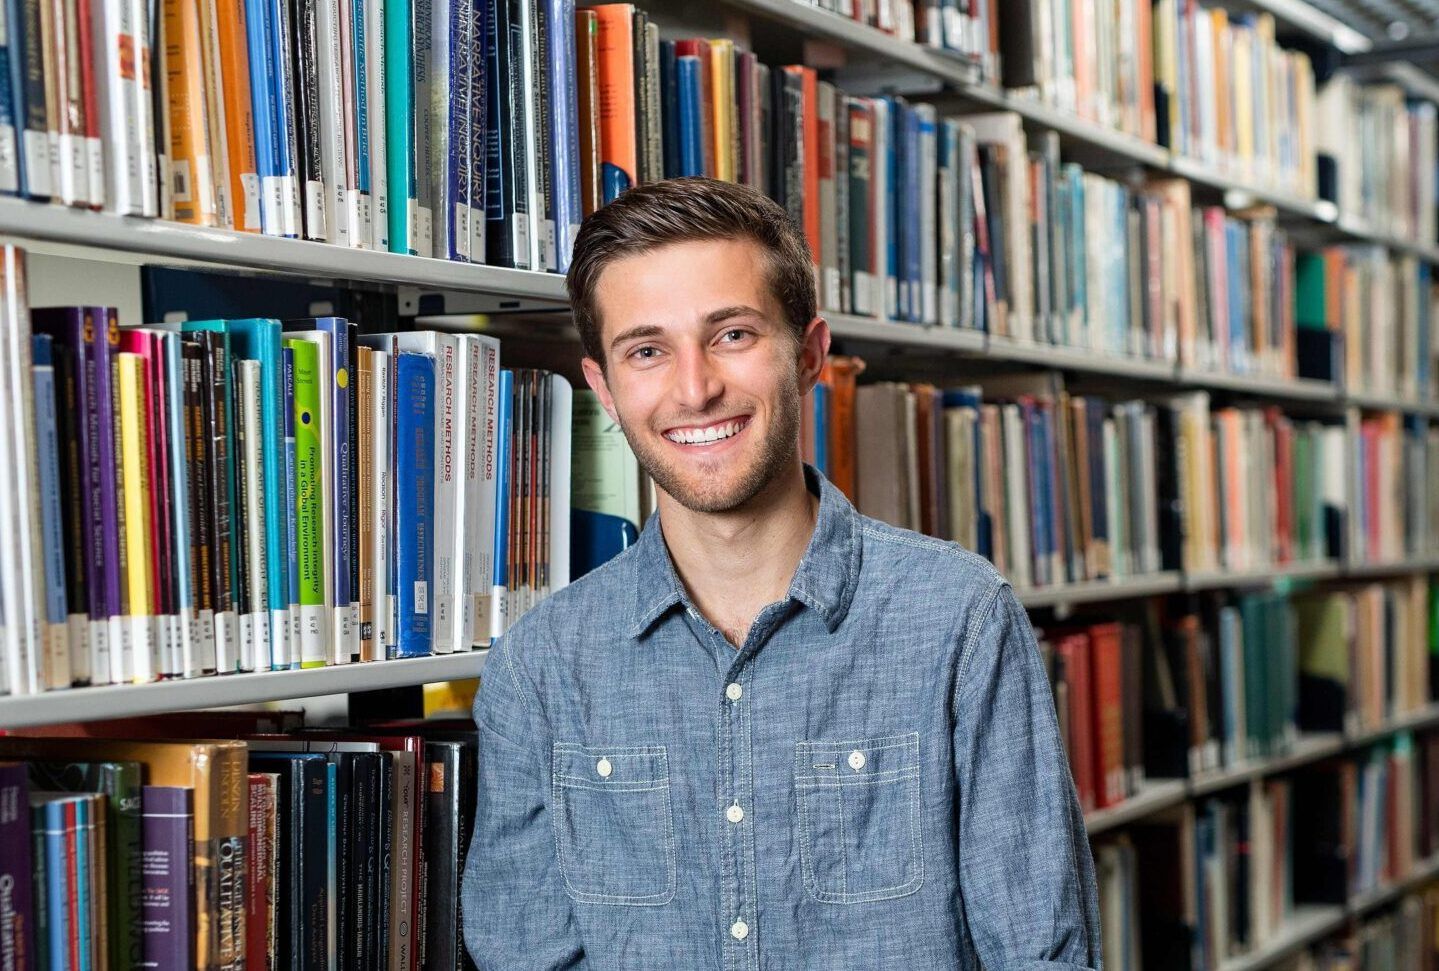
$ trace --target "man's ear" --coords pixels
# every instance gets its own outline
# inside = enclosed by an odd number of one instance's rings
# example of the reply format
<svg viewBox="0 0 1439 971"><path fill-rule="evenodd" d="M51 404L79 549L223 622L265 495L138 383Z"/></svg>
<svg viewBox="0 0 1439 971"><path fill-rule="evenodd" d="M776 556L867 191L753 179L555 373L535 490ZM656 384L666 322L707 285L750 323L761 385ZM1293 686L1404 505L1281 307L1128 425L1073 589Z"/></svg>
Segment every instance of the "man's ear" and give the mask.
<svg viewBox="0 0 1439 971"><path fill-rule="evenodd" d="M612 397L608 388L607 380L603 366L592 358L587 356L581 362L584 376L588 385L597 396L602 406L611 419L618 424L619 421Z"/></svg>
<svg viewBox="0 0 1439 971"><path fill-rule="evenodd" d="M799 384L802 395L809 393L817 382L827 359L831 343L831 334L824 317L816 316L806 327L801 339L799 354Z"/></svg>

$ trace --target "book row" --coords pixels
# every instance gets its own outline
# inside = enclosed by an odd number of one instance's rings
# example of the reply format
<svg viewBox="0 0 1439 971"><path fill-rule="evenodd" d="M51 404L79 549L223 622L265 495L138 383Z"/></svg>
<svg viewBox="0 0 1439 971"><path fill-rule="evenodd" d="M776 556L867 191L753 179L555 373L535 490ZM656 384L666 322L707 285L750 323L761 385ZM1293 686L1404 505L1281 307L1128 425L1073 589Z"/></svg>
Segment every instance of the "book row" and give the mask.
<svg viewBox="0 0 1439 971"><path fill-rule="evenodd" d="M1305 905L1345 905L1358 896L1395 883L1415 872L1418 861L1435 853L1435 787L1439 782L1435 736L1405 734L1356 756L1304 768L1287 777L1267 779L1168 811L1095 844L1104 934L1105 966L1133 971L1145 967L1210 971L1276 940ZM1419 969L1439 961L1432 934L1439 905L1432 890L1403 902L1378 920L1404 924L1399 930L1382 924L1326 945L1284 967ZM1387 947L1391 959L1402 952L1406 964L1379 964ZM1428 927L1428 937L1411 936L1421 927Z"/></svg>
<svg viewBox="0 0 1439 971"><path fill-rule="evenodd" d="M1049 676L1057 717L1081 806L1087 813L1119 805L1156 780L1190 778L1199 781L1214 773L1290 754L1300 737L1376 730L1431 703L1439 677L1428 653L1439 637L1439 623L1429 615L1437 593L1427 578L1408 579L1286 594L1267 592L1223 593L1177 596L1036 627L1036 639Z"/></svg>
<svg viewBox="0 0 1439 971"><path fill-rule="evenodd" d="M547 372L501 370L498 343L490 338L419 331L358 335L355 324L342 318L191 320L168 327L120 327L113 307L26 308L20 253L5 250L5 456L0 502L4 504L7 553L0 565L6 681L16 694L77 683L104 684L447 653L486 644L535 599L568 580L569 383Z"/></svg>
<svg viewBox="0 0 1439 971"><path fill-rule="evenodd" d="M1431 885L1420 891L1404 895L1393 908L1373 916L1367 916L1357 927L1339 934L1277 964L1278 971L1360 971L1373 968L1382 971L1436 971L1439 967L1439 954L1430 944L1439 932L1439 889Z"/></svg>
<svg viewBox="0 0 1439 971"><path fill-rule="evenodd" d="M297 712L197 713L63 729L71 736L0 739L0 794L8 811L0 824L0 871L9 904L0 914L8 966L17 970L80 969L364 968L379 971L472 968L459 932L460 886L474 808L476 743L472 727L460 722L411 722L356 729L304 730Z"/></svg>

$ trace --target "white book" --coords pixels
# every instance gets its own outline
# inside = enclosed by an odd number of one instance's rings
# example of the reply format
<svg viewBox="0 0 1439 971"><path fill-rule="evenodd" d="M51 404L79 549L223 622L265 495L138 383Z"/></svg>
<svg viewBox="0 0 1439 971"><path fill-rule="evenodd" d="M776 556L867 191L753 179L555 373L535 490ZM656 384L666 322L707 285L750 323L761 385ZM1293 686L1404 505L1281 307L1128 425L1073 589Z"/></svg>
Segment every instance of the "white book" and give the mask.
<svg viewBox="0 0 1439 971"><path fill-rule="evenodd" d="M389 251L388 209L389 203L386 148L385 47L384 0L362 0L364 7L366 62L365 60L369 164L371 184L371 229L370 248L380 251Z"/></svg>
<svg viewBox="0 0 1439 971"><path fill-rule="evenodd" d="M263 499L263 445L261 431L261 366L258 360L242 359L235 362L239 380L238 420L243 428L243 448L238 458L246 535L236 539L245 543L246 583L250 590L249 616L253 645L252 670L265 670L271 668L270 606L268 602L268 565L265 543L265 505Z"/></svg>
<svg viewBox="0 0 1439 971"><path fill-rule="evenodd" d="M486 609L492 590L496 520L496 493L498 481L497 429L499 405L500 344L495 338L471 335L468 339L472 346L471 411L476 417L468 430L472 441L470 454L475 458L473 475L467 477L467 507L466 523L468 564L466 568L469 607L467 612L471 644L487 643L489 638L489 619Z"/></svg>
<svg viewBox="0 0 1439 971"><path fill-rule="evenodd" d="M898 280L890 271L889 259L890 239L890 207L883 201L887 198L885 189L889 176L889 146L891 138L890 104L882 98L872 99L874 124L870 155L871 171L871 191L878 203L871 208L871 222L874 268L872 285L876 291L872 296L871 313L894 320L898 317Z"/></svg>
<svg viewBox="0 0 1439 971"><path fill-rule="evenodd" d="M343 90L343 68L341 57L339 0L317 0L316 9L318 97L321 167L324 189L325 222L329 230L329 242L344 246L350 244L346 185Z"/></svg>
<svg viewBox="0 0 1439 971"><path fill-rule="evenodd" d="M453 96L451 64L452 49L453 9L455 3L465 3L469 0L431 0L431 13L434 30L428 47L429 65L429 104L423 107L428 113L424 122L429 128L428 154L421 160L425 167L417 173L417 178L428 181L432 211L436 218L432 226L431 248L420 252L441 259L447 259L456 230L453 201L448 174L452 152L457 153L460 146L452 144L450 121L450 103ZM440 363L436 360L437 389L440 381ZM422 106L416 105L417 115Z"/></svg>
<svg viewBox="0 0 1439 971"><path fill-rule="evenodd" d="M520 10L522 91L528 94L523 99L523 117L514 121L523 134L524 154L529 202L527 217L516 222L524 222L529 246L529 268L544 271L553 269L552 248L545 246L540 226L546 216L538 169L539 164L550 165L550 159L540 160L538 128L540 107L537 102L540 92L538 72L547 68L537 63L535 15L535 0L519 3ZM642 132L640 151L644 151Z"/></svg>
<svg viewBox="0 0 1439 971"><path fill-rule="evenodd" d="M91 0L94 69L100 133L107 150L103 170L106 208L119 214L139 214L141 210L140 185L142 168L138 103L131 88L137 83L138 65L132 64L128 78L121 62L121 49L136 51L132 0Z"/></svg>
<svg viewBox="0 0 1439 971"><path fill-rule="evenodd" d="M155 39L150 35L148 0L121 0L127 7L127 22L131 29L136 57L134 76L123 85L126 99L126 116L134 119L137 142L135 148L137 155L137 204L140 215L152 217L159 215L160 207L158 178L157 135L151 96L153 81L150 59L144 55Z"/></svg>
<svg viewBox="0 0 1439 971"><path fill-rule="evenodd" d="M434 534L435 538L434 585L434 624L431 650L436 654L451 653L467 645L462 625L463 563L463 479L467 395L462 384L465 368L463 340L453 335L435 335L435 463Z"/></svg>
<svg viewBox="0 0 1439 971"><path fill-rule="evenodd" d="M1011 553L1009 566L1011 577L1018 588L1032 587L1036 581L1032 570L1031 539L1029 514L1029 473L1026 455L1024 422L1017 405L1006 404L1001 406L1002 437L1007 491L1006 502Z"/></svg>
<svg viewBox="0 0 1439 971"><path fill-rule="evenodd" d="M390 356L388 352L376 350L372 355L372 410L374 487L371 494L372 510L371 518L372 592L373 637L377 659L386 658L388 649L394 645L393 606L389 597L389 553L391 542L393 504L392 500L391 433L393 398L390 385Z"/></svg>
<svg viewBox="0 0 1439 971"><path fill-rule="evenodd" d="M218 14L214 0L198 0L201 63L205 95L206 129L204 133L206 149L201 160L208 159L208 165L198 164L195 176L197 182L208 179L208 186L200 188L202 193L208 189L213 200L216 226L234 229L243 216L237 216L235 207L240 201L234 199L231 192L226 120L219 43Z"/></svg>

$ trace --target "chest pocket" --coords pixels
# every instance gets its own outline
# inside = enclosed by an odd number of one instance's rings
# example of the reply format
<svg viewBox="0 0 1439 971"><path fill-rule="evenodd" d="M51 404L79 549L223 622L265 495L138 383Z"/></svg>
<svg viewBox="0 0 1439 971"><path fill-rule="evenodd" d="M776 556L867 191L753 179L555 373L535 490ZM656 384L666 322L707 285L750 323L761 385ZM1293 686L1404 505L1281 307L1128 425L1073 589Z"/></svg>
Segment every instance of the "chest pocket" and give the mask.
<svg viewBox="0 0 1439 971"><path fill-rule="evenodd" d="M822 903L853 904L896 898L917 892L924 878L920 815L919 734L851 741L803 741L796 744L795 782L801 863L806 889Z"/></svg>
<svg viewBox="0 0 1439 971"><path fill-rule="evenodd" d="M666 748L662 746L638 747L589 747L571 743L553 744L553 821L558 859L568 894L579 902L622 905L663 905L673 898L676 886L676 855Z"/></svg>

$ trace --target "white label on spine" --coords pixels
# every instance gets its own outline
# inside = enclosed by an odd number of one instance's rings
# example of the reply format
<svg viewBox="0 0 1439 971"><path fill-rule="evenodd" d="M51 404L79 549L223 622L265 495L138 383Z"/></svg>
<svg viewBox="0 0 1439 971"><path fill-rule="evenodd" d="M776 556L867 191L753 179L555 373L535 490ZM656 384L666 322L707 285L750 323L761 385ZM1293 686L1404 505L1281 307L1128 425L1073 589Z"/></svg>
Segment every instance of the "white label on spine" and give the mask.
<svg viewBox="0 0 1439 971"><path fill-rule="evenodd" d="M293 656L291 652L291 623L288 609L279 609L270 611L271 639L271 666L278 671L290 667Z"/></svg>
<svg viewBox="0 0 1439 971"><path fill-rule="evenodd" d="M48 133L29 130L25 130L22 138L25 157L25 167L30 195L49 196L52 192L49 163Z"/></svg>
<svg viewBox="0 0 1439 971"><path fill-rule="evenodd" d="M89 683L92 679L92 670L93 654L89 642L89 619L87 614L76 613L67 616L67 641L69 646L71 678L78 683Z"/></svg>
<svg viewBox="0 0 1439 971"><path fill-rule="evenodd" d="M304 197L306 222L305 226L307 238L322 240L326 238L324 219L325 201L323 184L317 181L306 181Z"/></svg>
<svg viewBox="0 0 1439 971"><path fill-rule="evenodd" d="M547 219L542 220L539 252L541 264L537 269L541 271L551 271L557 266L556 257L556 225L553 219Z"/></svg>
<svg viewBox="0 0 1439 971"><path fill-rule="evenodd" d="M417 220L419 245L418 250L421 255L429 256L433 255L433 215L430 207L417 206Z"/></svg>
<svg viewBox="0 0 1439 971"><path fill-rule="evenodd" d="M261 231L263 224L260 209L260 177L254 173L242 173L240 177L243 195L243 223L241 228L250 231Z"/></svg>
<svg viewBox="0 0 1439 971"><path fill-rule="evenodd" d="M236 614L232 611L217 611L214 618L215 636L216 666L217 673L232 673L238 670L239 634Z"/></svg>
<svg viewBox="0 0 1439 971"><path fill-rule="evenodd" d="M838 269L834 267L824 267L825 306L829 308L838 308L840 301L840 275Z"/></svg>
<svg viewBox="0 0 1439 971"><path fill-rule="evenodd" d="M320 605L302 605L300 609L301 617L301 661L305 666L325 664L327 659L325 636L326 623L324 615L326 608Z"/></svg>
<svg viewBox="0 0 1439 971"><path fill-rule="evenodd" d="M469 243L472 262L482 263L486 261L486 222L484 210L472 206L469 222L470 228L470 239Z"/></svg>
<svg viewBox="0 0 1439 971"><path fill-rule="evenodd" d="M106 203L105 183L103 162L104 158L101 139L87 136L84 140L85 156L88 168L89 190L89 200L95 207L103 207Z"/></svg>
<svg viewBox="0 0 1439 971"><path fill-rule="evenodd" d="M204 610L199 613L197 624L196 653L195 659L196 673L214 672L217 668L217 656L215 618L213 610Z"/></svg>
<svg viewBox="0 0 1439 971"><path fill-rule="evenodd" d="M3 124L0 128L0 192L11 193L17 192L19 188L19 174L15 126Z"/></svg>
<svg viewBox="0 0 1439 971"><path fill-rule="evenodd" d="M133 669L131 661L131 641L129 619L126 615L116 615L109 618L111 653L111 682L115 684L129 683Z"/></svg>
<svg viewBox="0 0 1439 971"><path fill-rule="evenodd" d="M90 620L89 625L89 642L92 653L91 668L91 684L111 684L111 667L109 625L106 620Z"/></svg>
<svg viewBox="0 0 1439 971"><path fill-rule="evenodd" d="M418 580L414 582L414 589L415 611L419 614L428 614L428 582L423 580Z"/></svg>
<svg viewBox="0 0 1439 971"><path fill-rule="evenodd" d="M292 668L299 667L303 659L302 637L303 633L303 609L297 604L293 604L289 609L290 639L290 650L289 661Z"/></svg>
<svg viewBox="0 0 1439 971"><path fill-rule="evenodd" d="M254 614L250 613L243 613L238 616L239 632L239 653L238 666L241 671L253 671L255 667L255 647Z"/></svg>
<svg viewBox="0 0 1439 971"><path fill-rule="evenodd" d="M262 229L265 234L279 236L289 235L286 231L286 203L284 182L292 180L279 176L265 176L260 179L260 195L259 202L261 209Z"/></svg>
<svg viewBox="0 0 1439 971"><path fill-rule="evenodd" d="M270 619L266 613L256 613L254 617L253 625L255 670L266 671L272 668L272 655Z"/></svg>
<svg viewBox="0 0 1439 971"><path fill-rule="evenodd" d="M530 248L531 229L530 218L527 214L516 213L513 218L515 246L514 253L517 265L523 268L528 268Z"/></svg>
<svg viewBox="0 0 1439 971"><path fill-rule="evenodd" d="M346 211L345 220L348 231L347 243L351 248L366 248L369 233L361 220L360 203L361 195L358 189L345 189L345 203Z"/></svg>
<svg viewBox="0 0 1439 971"><path fill-rule="evenodd" d="M367 249L376 249L377 247L373 229L371 196L367 193L358 193L358 222L357 245Z"/></svg>
<svg viewBox="0 0 1439 971"><path fill-rule="evenodd" d="M198 634L198 623L193 607L182 607L177 620L177 626L179 631L178 674L183 677L192 677L196 673L196 653Z"/></svg>
<svg viewBox="0 0 1439 971"><path fill-rule="evenodd" d="M418 242L419 205L415 198L411 197L407 200L406 222L409 251L413 254L419 253Z"/></svg>
<svg viewBox="0 0 1439 971"><path fill-rule="evenodd" d="M361 654L361 643L360 604L356 601L350 603L349 614L349 622L350 626L349 641L351 654L357 657Z"/></svg>
<svg viewBox="0 0 1439 971"><path fill-rule="evenodd" d="M333 620L331 628L332 640L331 662L338 664L348 663L351 659L351 630L349 608L348 604L332 607Z"/></svg>
<svg viewBox="0 0 1439 971"><path fill-rule="evenodd" d="M157 639L154 629L154 618L148 615L130 616L128 627L131 633L132 657L132 680L136 683L145 683L155 680L156 672L156 663Z"/></svg>
<svg viewBox="0 0 1439 971"><path fill-rule="evenodd" d="M469 224L469 218L470 207L455 203L451 237L453 241L454 252L464 261L473 261L473 255L471 248L471 230Z"/></svg>

